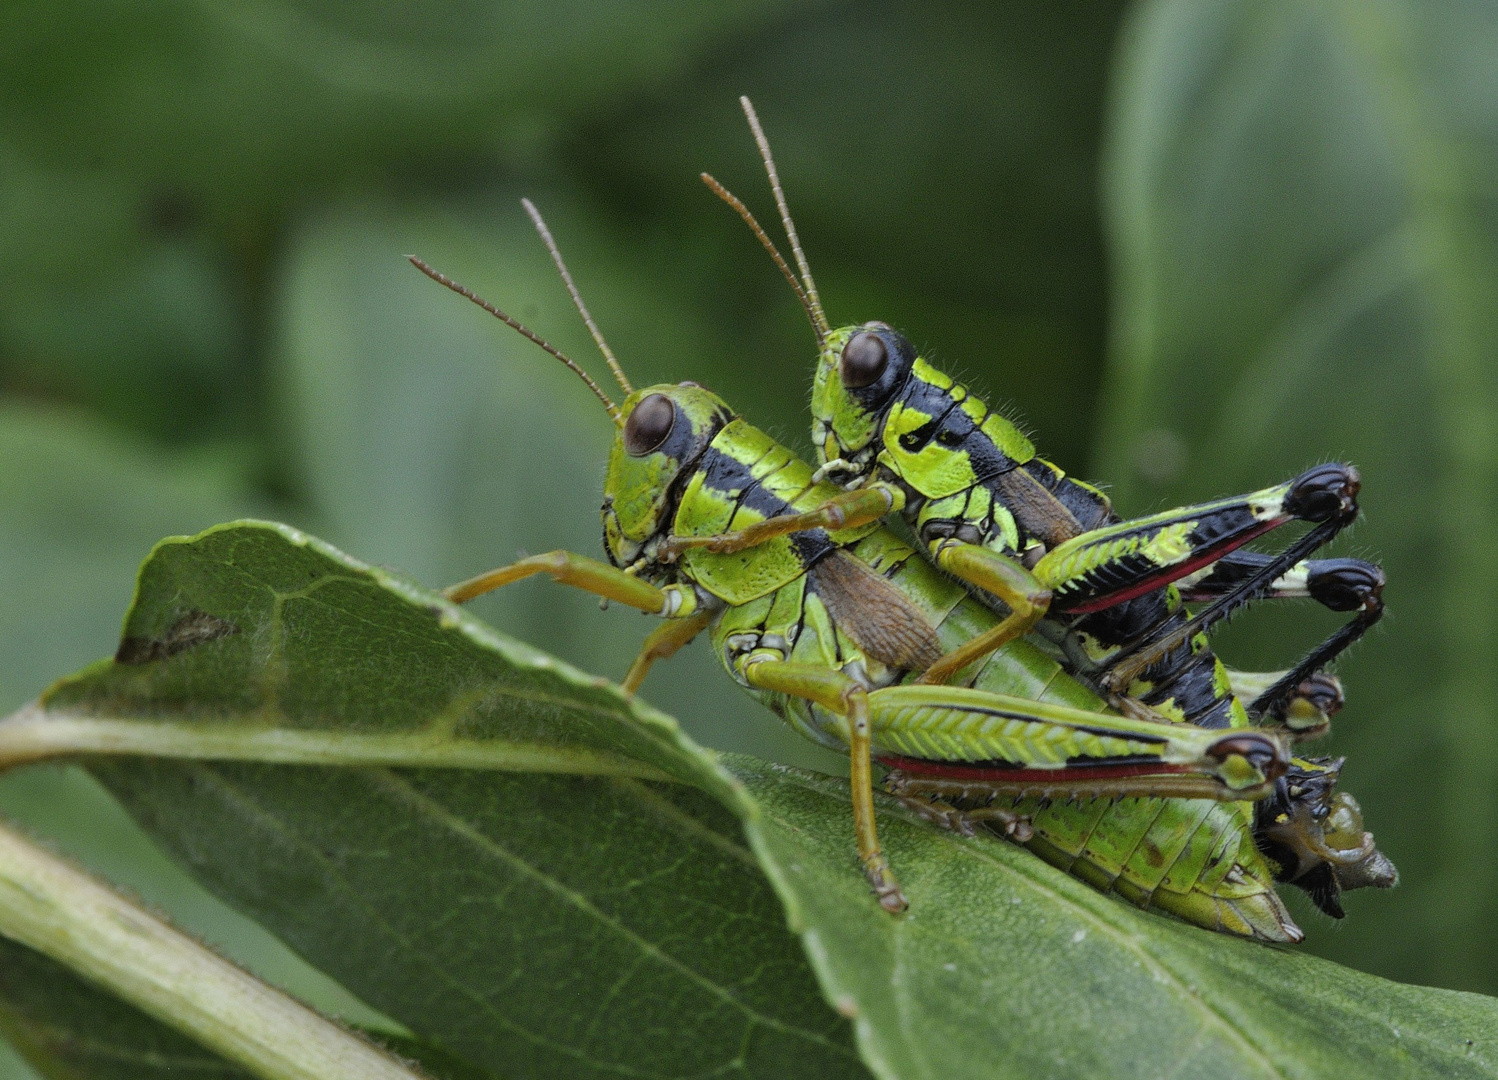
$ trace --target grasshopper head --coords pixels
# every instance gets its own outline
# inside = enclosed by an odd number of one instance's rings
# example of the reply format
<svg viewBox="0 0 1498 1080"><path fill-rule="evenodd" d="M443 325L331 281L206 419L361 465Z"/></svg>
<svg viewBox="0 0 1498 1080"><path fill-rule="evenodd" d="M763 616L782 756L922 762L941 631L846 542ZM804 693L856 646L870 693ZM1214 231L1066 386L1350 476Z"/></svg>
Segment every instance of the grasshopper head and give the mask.
<svg viewBox="0 0 1498 1080"><path fill-rule="evenodd" d="M678 477L699 459L716 434L735 416L724 400L695 383L653 385L631 393L620 406L620 419L610 451L602 510L605 546L613 564L627 567L638 559L648 540L670 529Z"/></svg>
<svg viewBox="0 0 1498 1080"><path fill-rule="evenodd" d="M871 322L830 331L822 343L812 392L813 438L820 465L834 459L871 464L875 455L870 449L875 443L884 409L908 380L917 356L909 341L882 322Z"/></svg>
<svg viewBox="0 0 1498 1080"><path fill-rule="evenodd" d="M1343 916L1339 895L1345 890L1373 886L1387 889L1398 881L1397 870L1386 856L1376 849L1372 834L1364 830L1360 807L1352 795L1335 792L1342 759L1295 759L1286 775L1277 782L1273 795L1256 805L1255 837L1267 856L1280 868L1275 879L1304 888L1318 908L1337 919Z"/></svg>

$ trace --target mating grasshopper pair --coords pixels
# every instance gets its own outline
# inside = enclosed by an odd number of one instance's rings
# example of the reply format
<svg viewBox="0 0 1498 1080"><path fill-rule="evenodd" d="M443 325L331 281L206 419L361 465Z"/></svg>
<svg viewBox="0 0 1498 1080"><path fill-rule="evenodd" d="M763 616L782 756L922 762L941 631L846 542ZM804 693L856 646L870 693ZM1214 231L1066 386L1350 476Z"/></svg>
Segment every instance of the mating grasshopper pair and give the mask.
<svg viewBox="0 0 1498 1080"><path fill-rule="evenodd" d="M1102 493L1040 458L1014 425L922 359L904 338L881 322L834 330L827 321L783 194L767 141L749 100L742 98L800 274L799 280L746 206L705 173L704 182L739 213L782 271L809 317L820 350L811 404L819 477L841 475L854 501L882 489L931 559L1008 619L988 633L994 640L1033 626L1058 650L1066 669L1123 708L1138 702L1171 719L1209 728L1244 727L1251 718L1281 720L1296 739L1322 735L1341 700L1340 685L1320 670L1382 617L1382 568L1359 559L1300 561L1354 520L1360 479L1351 465L1325 464L1275 488L1123 522ZM1375 851L1351 796L1332 795L1340 763L1299 760L1272 800L1258 806L1260 842L1276 851L1281 879L1304 885L1324 911L1341 916L1337 888L1394 884L1393 866ZM1263 675L1227 672L1208 647L1206 630L1234 611L1262 596L1309 596L1331 609L1358 613L1288 671ZM1293 518L1316 525L1277 557L1242 551L1240 546ZM1303 832L1299 839L1315 849L1315 874L1305 857L1287 857L1284 822L1336 822L1336 846ZM902 778L902 787L954 797L951 788L918 776ZM1193 618L1183 608L1186 599L1211 602ZM921 678L936 681L947 674L938 665Z"/></svg>
<svg viewBox="0 0 1498 1080"><path fill-rule="evenodd" d="M874 820L871 759L897 767L893 786L928 817L945 814L925 798L944 783L969 812L958 824L985 817L1019 840L1067 853L1066 825L1090 813L1094 820L1070 855L1091 867L1108 865L1093 838L1133 830L1136 850L1155 852L1154 870L1120 866L1113 885L1205 925L1280 941L1300 936L1274 895L1271 870L1253 844L1245 801L1273 793L1288 807L1282 832L1298 857L1316 865L1330 803L1329 785L1313 806L1306 785L1285 785L1315 764L1290 762L1283 733L1171 724L1136 703L1128 716L1068 674L1058 659L1020 637L1045 610L1045 590L1032 590L1021 608L1010 561L985 560L981 545L967 544L960 559L936 553L939 566L977 567L968 583L1008 604L1003 614L982 605L958 582L937 572L879 521L902 507L900 487L875 483L849 491L815 479L811 467L738 417L715 395L691 383L633 389L591 321L539 216L527 205L627 398L617 407L580 368L517 322L415 259L425 272L485 307L577 372L604 404L616 425L605 488L604 529L610 565L564 551L531 557L448 590L458 602L537 573L663 617L624 681L634 691L655 660L668 657L706 628L728 672L806 735L850 752L855 827L860 858L882 904L897 912L905 902L879 849ZM1154 796L1134 804L1100 799L1085 809L1063 801L1076 795ZM1097 818L1125 816L1129 805L1150 805L1153 815L1105 827ZM1121 534L1106 534L1092 551L1091 566L1104 564Z"/></svg>

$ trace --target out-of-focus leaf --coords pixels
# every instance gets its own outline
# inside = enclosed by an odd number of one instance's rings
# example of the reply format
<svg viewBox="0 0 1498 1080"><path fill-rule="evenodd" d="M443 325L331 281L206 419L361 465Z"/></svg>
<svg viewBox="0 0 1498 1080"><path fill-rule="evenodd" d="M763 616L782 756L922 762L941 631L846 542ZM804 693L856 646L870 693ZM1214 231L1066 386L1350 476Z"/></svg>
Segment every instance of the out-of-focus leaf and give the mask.
<svg viewBox="0 0 1498 1080"><path fill-rule="evenodd" d="M101 8L90 4L12 5L0 21L0 96L4 129L27 153L59 166L111 171L150 183L164 179L231 226L246 212L387 164L436 154L452 161L552 136L559 122L608 97L646 87L688 64L704 47L772 20L787 8L783 0L741 0L708 6L677 0L625 9L577 0L410 8L384 3L220 3L215 0L126 0Z"/></svg>
<svg viewBox="0 0 1498 1080"><path fill-rule="evenodd" d="M0 1032L46 1080L153 1080L188 1076L210 1080L247 1080L250 1074L132 1007L87 984L62 965L23 946L0 938Z"/></svg>
<svg viewBox="0 0 1498 1080"><path fill-rule="evenodd" d="M144 431L170 444L243 430L252 412L247 396L245 311L231 293L236 284L228 258L214 249L191 219L191 208L174 206L142 185L97 171L79 173L39 167L0 139L0 374L6 386L84 404L118 424Z"/></svg>
<svg viewBox="0 0 1498 1080"><path fill-rule="evenodd" d="M29 698L57 674L112 650L140 556L163 534L196 530L257 505L246 493L232 460L173 457L143 444L114 436L80 415L9 402L0 406L0 579L0 701L10 708Z"/></svg>
<svg viewBox="0 0 1498 1080"><path fill-rule="evenodd" d="M429 586L443 586L529 553L562 548L601 556L601 476L612 428L601 405L571 373L498 321L415 271L402 255L415 252L524 321L590 369L618 396L540 241L520 207L517 192L483 213L390 207L348 211L309 225L298 239L281 280L277 385L287 427L288 471L320 512L319 529L378 564L395 566ZM680 301L674 284L690 271L647 243L613 244L611 235L578 209L576 195L534 192L593 312L636 384L703 378L703 358L716 359L732 347ZM838 760L801 739L738 692L704 644L696 644L653 672L644 692L651 701L684 718L690 733L711 745L826 768ZM499 591L473 605L489 621L588 670L622 676L651 624L628 609L601 613L594 599L538 581Z"/></svg>
<svg viewBox="0 0 1498 1080"><path fill-rule="evenodd" d="M1365 520L1351 550L1385 562L1391 617L1341 667L1351 704L1338 719L1335 749L1350 754L1343 776L1404 878L1394 894L1352 900L1345 930L1317 946L1370 970L1492 991L1498 984L1498 711L1498 501L1498 62L1498 15L1489 6L1459 2L1223 0L1208 4L1159 0L1140 7L1121 59L1107 191L1117 290L1113 385L1099 474L1115 481L1125 511L1260 487L1329 457L1354 461L1362 471ZM1233 663L1279 667L1328 620L1298 609L1251 618L1219 642Z"/></svg>
<svg viewBox="0 0 1498 1080"><path fill-rule="evenodd" d="M178 442L248 428L262 421L261 346L267 271L286 220L331 191L379 191L395 172L448 188L515 167L537 171L569 126L608 108L617 97L660 85L689 68L702 52L781 19L793 8L786 0L737 0L709 5L673 0L625 8L583 0L436 5L204 0L120 0L102 5L65 0L41 5L9 4L0 16L0 385L88 405L116 422Z"/></svg>
<svg viewBox="0 0 1498 1080"><path fill-rule="evenodd" d="M783 917L799 932L822 991L853 1023L862 1059L880 1077L1491 1076L1498 1070L1498 1001L1476 995L1398 985L1309 957L1223 937L1141 913L1104 896L995 838L962 839L909 820L886 803L881 832L913 904L901 919L881 911L856 866L844 781L696 748L669 719L555 660L509 640L441 601L282 527L246 524L163 545L146 569L126 631L128 663L101 664L55 687L42 704L52 722L142 723L200 739L242 731L250 719L292 744L308 730L343 735L354 764L369 736L427 731L431 746L477 739L628 758L687 783L501 771L296 767L247 762L93 758L90 767L162 842L214 888L428 1043L495 1074L692 1076L733 1069L753 1077L859 1075L847 1028L824 1004ZM196 626L233 624L234 633L183 635L186 614Z"/></svg>

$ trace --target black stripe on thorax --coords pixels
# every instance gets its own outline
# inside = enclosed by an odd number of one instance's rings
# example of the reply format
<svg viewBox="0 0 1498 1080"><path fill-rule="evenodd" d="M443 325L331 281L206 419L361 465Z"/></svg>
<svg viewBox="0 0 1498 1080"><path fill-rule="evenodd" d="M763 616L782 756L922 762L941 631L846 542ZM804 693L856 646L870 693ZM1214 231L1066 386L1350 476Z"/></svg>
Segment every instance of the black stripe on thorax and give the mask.
<svg viewBox="0 0 1498 1080"><path fill-rule="evenodd" d="M910 378L901 397L904 405L932 417L931 421L901 437L903 448L916 453L933 439L940 445L966 454L979 483L1016 468L1018 463L1003 453L962 408L951 392L919 378Z"/></svg>
<svg viewBox="0 0 1498 1080"><path fill-rule="evenodd" d="M735 506L750 509L767 519L797 512L791 503L766 488L760 479L754 476L749 465L709 445L697 466L705 488L735 502ZM816 529L790 534L790 542L803 564L810 567L837 547L822 529Z"/></svg>

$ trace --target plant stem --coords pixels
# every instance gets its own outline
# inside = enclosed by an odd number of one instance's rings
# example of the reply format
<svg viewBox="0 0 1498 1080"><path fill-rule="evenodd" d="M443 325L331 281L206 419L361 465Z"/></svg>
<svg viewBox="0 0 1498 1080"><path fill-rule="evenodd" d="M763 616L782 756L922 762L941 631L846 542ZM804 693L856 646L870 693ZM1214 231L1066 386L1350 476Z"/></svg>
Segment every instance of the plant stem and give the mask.
<svg viewBox="0 0 1498 1080"><path fill-rule="evenodd" d="M59 961L91 981L266 1080L418 1080L419 1076L393 1057L242 970L56 856L0 824L0 933Z"/></svg>

